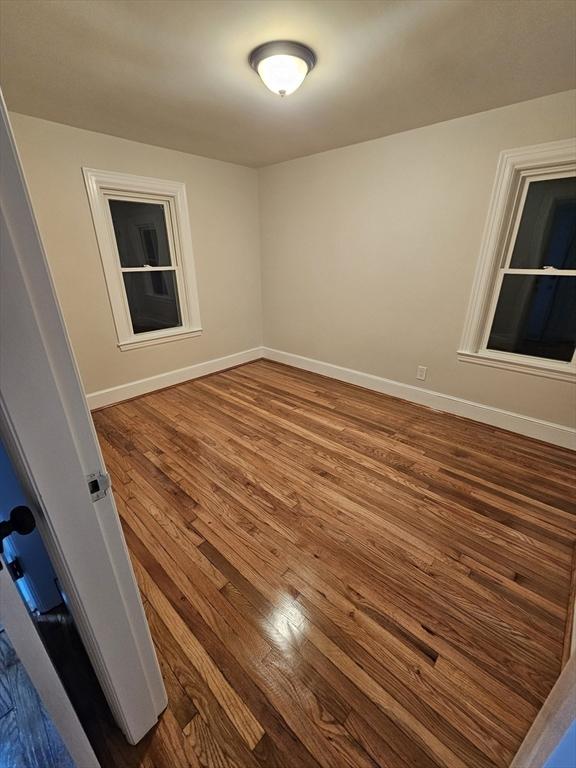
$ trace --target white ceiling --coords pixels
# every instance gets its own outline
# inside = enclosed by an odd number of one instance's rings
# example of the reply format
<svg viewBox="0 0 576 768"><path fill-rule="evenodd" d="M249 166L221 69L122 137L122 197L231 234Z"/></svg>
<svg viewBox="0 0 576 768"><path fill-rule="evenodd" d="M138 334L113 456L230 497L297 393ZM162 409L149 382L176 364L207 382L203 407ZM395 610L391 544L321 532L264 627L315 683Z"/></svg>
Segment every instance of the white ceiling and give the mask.
<svg viewBox="0 0 576 768"><path fill-rule="evenodd" d="M575 87L576 4L571 0L1 0L1 82L9 109L87 129L252 166L260 166L401 131ZM295 39L312 46L318 55L318 64L299 91L283 100L268 91L248 65L246 56L258 43L277 38Z"/></svg>

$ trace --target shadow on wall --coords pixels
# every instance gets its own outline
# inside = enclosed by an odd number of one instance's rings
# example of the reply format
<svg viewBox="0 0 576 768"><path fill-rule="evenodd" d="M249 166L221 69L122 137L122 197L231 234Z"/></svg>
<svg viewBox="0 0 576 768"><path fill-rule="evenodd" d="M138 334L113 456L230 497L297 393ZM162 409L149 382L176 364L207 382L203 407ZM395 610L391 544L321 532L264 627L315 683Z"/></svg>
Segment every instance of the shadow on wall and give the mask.
<svg viewBox="0 0 576 768"><path fill-rule="evenodd" d="M7 563L17 560L20 567L24 575L15 582L30 611L44 613L61 604L63 600L57 585L57 578L38 530L34 530L25 537L15 533L4 540L4 558ZM0 441L0 521L8 520L12 509L19 505L31 506L29 501L18 479L4 445Z"/></svg>

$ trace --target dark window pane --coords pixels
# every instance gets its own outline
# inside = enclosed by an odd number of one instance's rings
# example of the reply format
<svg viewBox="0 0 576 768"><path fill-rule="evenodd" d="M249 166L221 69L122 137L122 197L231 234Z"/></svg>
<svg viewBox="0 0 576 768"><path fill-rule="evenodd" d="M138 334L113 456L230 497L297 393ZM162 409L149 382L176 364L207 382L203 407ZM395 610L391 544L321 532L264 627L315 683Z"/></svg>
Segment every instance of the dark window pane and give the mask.
<svg viewBox="0 0 576 768"><path fill-rule="evenodd" d="M123 275L134 334L176 327L182 325L175 281L175 275L173 271L159 271L155 272L124 272Z"/></svg>
<svg viewBox="0 0 576 768"><path fill-rule="evenodd" d="M565 178L540 181L530 183L510 264L510 268L537 269L547 266L552 266L558 269L576 269L576 178Z"/></svg>
<svg viewBox="0 0 576 768"><path fill-rule="evenodd" d="M498 350L563 361L571 361L576 345L576 277L521 275L508 275L504 277L488 344L489 349Z"/></svg>
<svg viewBox="0 0 576 768"><path fill-rule="evenodd" d="M171 261L166 226L164 208L161 204L124 201L120 200L109 200L110 208L121 265L123 267L162 266L171 266Z"/></svg>

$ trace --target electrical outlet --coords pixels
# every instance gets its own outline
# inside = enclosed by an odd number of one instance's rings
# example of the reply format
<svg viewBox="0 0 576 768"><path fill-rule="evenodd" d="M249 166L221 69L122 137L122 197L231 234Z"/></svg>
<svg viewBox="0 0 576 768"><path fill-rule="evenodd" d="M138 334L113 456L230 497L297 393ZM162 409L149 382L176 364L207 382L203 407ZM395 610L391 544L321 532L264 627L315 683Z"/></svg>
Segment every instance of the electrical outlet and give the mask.
<svg viewBox="0 0 576 768"><path fill-rule="evenodd" d="M416 378L420 380L424 380L426 379L427 371L427 367L425 366L419 366L418 365L417 370Z"/></svg>

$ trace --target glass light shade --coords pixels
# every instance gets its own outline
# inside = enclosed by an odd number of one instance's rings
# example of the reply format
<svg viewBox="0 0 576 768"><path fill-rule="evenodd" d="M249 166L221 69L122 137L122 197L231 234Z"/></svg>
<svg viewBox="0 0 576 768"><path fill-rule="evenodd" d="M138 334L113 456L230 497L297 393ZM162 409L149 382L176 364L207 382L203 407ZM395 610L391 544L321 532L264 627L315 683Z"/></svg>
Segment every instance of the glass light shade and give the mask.
<svg viewBox="0 0 576 768"><path fill-rule="evenodd" d="M304 80L309 71L309 67L306 61L298 56L286 54L276 54L268 57L259 62L257 68L258 73L265 85L273 92L281 96L289 95L298 89Z"/></svg>

